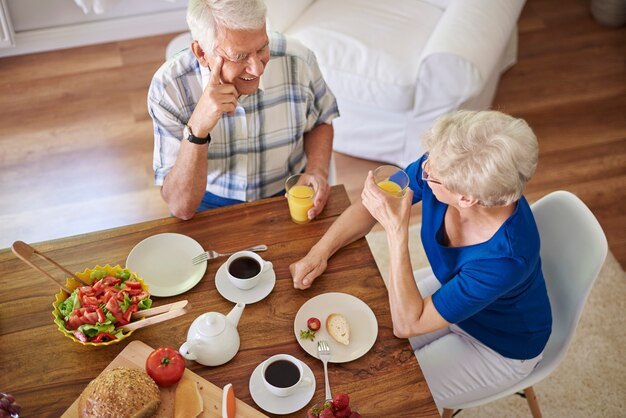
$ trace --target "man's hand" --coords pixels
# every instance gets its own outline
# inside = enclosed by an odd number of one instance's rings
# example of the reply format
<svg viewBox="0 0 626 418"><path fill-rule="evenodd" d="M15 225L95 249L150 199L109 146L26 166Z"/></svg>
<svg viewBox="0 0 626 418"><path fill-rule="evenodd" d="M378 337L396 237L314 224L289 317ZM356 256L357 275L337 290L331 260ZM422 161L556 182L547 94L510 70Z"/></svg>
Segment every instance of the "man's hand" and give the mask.
<svg viewBox="0 0 626 418"><path fill-rule="evenodd" d="M238 92L233 84L223 84L221 80L221 72L223 64L223 58L218 56L216 60L216 64L211 71L210 79L190 119L188 123L192 128L194 135L200 137L206 137L218 122L224 112L231 116L233 115L237 105Z"/></svg>
<svg viewBox="0 0 626 418"><path fill-rule="evenodd" d="M370 171L367 176L361 196L362 204L387 232L392 232L408 228L412 203L413 192L409 187L401 198L392 195L379 188L374 181L373 173Z"/></svg>
<svg viewBox="0 0 626 418"><path fill-rule="evenodd" d="M316 192L314 200L314 206L307 212L308 219L312 220L324 209L330 194L330 186L327 177L317 172L305 172L301 178L301 182L312 187Z"/></svg>
<svg viewBox="0 0 626 418"><path fill-rule="evenodd" d="M289 266L290 271L293 279L294 288L303 290L309 288L312 284L314 280L324 272L327 266L327 258L324 257L316 252L312 249L305 257Z"/></svg>

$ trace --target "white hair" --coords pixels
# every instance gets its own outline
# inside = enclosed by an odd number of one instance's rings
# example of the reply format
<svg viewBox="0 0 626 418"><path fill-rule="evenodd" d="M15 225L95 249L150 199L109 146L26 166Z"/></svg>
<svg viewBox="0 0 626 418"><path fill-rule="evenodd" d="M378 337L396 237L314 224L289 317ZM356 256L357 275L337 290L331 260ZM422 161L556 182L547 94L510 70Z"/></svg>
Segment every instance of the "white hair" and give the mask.
<svg viewBox="0 0 626 418"><path fill-rule="evenodd" d="M225 28L235 30L254 30L262 28L266 21L266 7L263 0L189 0L187 12L187 22L191 32L192 38L198 42L204 51L209 52L213 50L214 44L219 28Z"/></svg>
<svg viewBox="0 0 626 418"><path fill-rule="evenodd" d="M534 133L525 121L496 111L458 111L458 112L438 118L431 129L424 135L424 145L429 152L431 169L443 186L452 192L477 198L483 206L503 206L517 201L521 196L527 183L535 172L538 159L538 143Z"/></svg>

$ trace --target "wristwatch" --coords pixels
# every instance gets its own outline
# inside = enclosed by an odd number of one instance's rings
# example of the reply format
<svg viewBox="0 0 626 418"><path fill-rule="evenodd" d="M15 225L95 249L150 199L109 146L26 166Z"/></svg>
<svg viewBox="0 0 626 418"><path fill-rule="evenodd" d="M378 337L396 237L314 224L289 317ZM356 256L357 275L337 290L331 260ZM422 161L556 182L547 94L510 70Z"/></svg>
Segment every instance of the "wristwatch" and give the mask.
<svg viewBox="0 0 626 418"><path fill-rule="evenodd" d="M186 124L183 131L183 139L184 139L192 143L201 145L204 144L210 143L211 139L210 133L204 138L198 137L193 134L191 127L187 124Z"/></svg>

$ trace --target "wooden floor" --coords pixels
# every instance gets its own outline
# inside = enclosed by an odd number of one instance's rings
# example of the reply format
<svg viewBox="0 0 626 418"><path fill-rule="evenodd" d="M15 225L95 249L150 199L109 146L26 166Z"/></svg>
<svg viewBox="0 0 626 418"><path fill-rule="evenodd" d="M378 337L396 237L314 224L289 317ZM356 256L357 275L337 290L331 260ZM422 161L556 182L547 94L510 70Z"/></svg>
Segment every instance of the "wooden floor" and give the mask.
<svg viewBox="0 0 626 418"><path fill-rule="evenodd" d="M165 48L173 34L74 49L0 59L0 249L17 240L36 242L168 216L168 211L153 184L152 159L152 125L146 110L146 93L151 77L163 60ZM626 264L626 28L612 29L597 24L589 14L589 0L528 0L519 22L519 62L503 76L493 107L529 121L540 141L539 169L526 191L531 202L554 190L566 189L580 196L599 219L608 238L610 248L622 265ZM345 184L352 199L358 198L365 173L379 164L336 154L338 181ZM419 210L415 211L414 222L419 222Z"/></svg>

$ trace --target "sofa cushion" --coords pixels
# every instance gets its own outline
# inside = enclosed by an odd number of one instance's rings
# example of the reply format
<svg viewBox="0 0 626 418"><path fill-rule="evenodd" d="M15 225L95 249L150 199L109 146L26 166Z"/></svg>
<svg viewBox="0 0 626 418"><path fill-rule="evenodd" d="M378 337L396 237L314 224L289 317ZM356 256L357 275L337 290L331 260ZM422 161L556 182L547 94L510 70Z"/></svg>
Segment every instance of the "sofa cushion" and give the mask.
<svg viewBox="0 0 626 418"><path fill-rule="evenodd" d="M314 51L325 79L338 98L379 107L386 110L407 110L413 108L418 69L421 53L443 12L440 8L427 1L413 0L382 1L378 0L316 0L284 33L299 40Z"/></svg>

